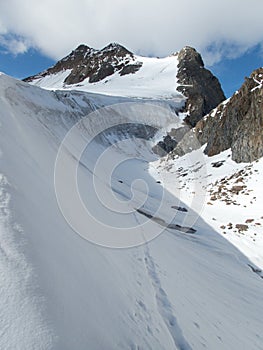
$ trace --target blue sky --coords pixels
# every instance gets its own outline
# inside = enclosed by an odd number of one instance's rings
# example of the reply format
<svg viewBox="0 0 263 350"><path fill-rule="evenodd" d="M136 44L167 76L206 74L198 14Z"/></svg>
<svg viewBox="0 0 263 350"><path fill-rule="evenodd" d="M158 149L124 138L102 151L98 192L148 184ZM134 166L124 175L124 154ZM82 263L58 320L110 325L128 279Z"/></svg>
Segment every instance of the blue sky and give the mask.
<svg viewBox="0 0 263 350"><path fill-rule="evenodd" d="M34 74L47 68L82 43L95 48L101 48L112 42L118 42L132 51L146 56L151 55L163 57L179 50L187 45L194 47L201 53L205 63L220 80L227 97L240 87L245 77L255 69L263 65L263 23L262 19L263 7L263 0L242 1L238 0L198 0L154 0L150 2L146 0L77 0L9 0L0 2L0 70L12 76L19 78Z"/></svg>
<svg viewBox="0 0 263 350"><path fill-rule="evenodd" d="M237 58L233 59L222 59L213 65L208 67L219 79L226 96L229 97L241 86L244 80L245 76L249 76L254 69L263 66L263 57L260 46L257 45L244 54ZM6 52L6 49L0 45L0 71L4 72L4 73L14 77L20 79L33 75L46 69L55 63L55 59L50 58L34 49L29 49L26 53L14 54Z"/></svg>
<svg viewBox="0 0 263 350"><path fill-rule="evenodd" d="M47 57L35 50L31 49L25 53L16 54L6 52L5 48L0 46L0 71L6 74L16 78L21 79L35 74L44 70L49 67L55 63L54 59Z"/></svg>
<svg viewBox="0 0 263 350"><path fill-rule="evenodd" d="M243 82L245 77L251 75L252 71L258 68L263 66L263 57L261 48L257 45L244 54L237 58L233 59L223 59L219 62L215 64L211 67L209 67L218 78L219 79L226 96L227 97L232 96L235 91L239 89Z"/></svg>

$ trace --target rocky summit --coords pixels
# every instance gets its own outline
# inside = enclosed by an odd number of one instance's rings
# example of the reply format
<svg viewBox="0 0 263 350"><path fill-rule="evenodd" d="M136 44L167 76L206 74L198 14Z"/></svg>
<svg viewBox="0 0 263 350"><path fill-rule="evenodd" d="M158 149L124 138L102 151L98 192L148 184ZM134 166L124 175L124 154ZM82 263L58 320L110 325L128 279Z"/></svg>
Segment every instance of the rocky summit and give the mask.
<svg viewBox="0 0 263 350"><path fill-rule="evenodd" d="M27 82L31 82L36 79L45 77L45 76L58 73L67 70L71 70L70 74L65 78L64 83L70 85L79 83L88 78L90 83L94 83L104 79L118 71L120 75L132 74L139 70L142 65L142 63L136 60L135 56L129 50L118 44L112 43L100 50L97 50L85 45L80 45L67 56L58 62L52 67L41 73L24 79Z"/></svg>
<svg viewBox="0 0 263 350"><path fill-rule="evenodd" d="M183 94L186 98L186 102L182 110L186 115L184 120L186 125L180 129L180 132L175 135L167 135L152 150L161 156L172 151L188 130L196 125L199 120L200 120L213 109L226 99L226 98L220 84L219 80L209 70L204 67L204 63L200 54L193 47L186 46L176 54L178 59L178 64L177 81L178 85L177 90Z"/></svg>
<svg viewBox="0 0 263 350"><path fill-rule="evenodd" d="M178 91L182 92L187 98L186 104L184 109L188 114L186 120L191 126L195 126L200 119L214 108L221 102L225 100L225 95L218 80L209 70L205 68L201 55L192 47L187 46L178 53L178 72L177 77L179 86Z"/></svg>

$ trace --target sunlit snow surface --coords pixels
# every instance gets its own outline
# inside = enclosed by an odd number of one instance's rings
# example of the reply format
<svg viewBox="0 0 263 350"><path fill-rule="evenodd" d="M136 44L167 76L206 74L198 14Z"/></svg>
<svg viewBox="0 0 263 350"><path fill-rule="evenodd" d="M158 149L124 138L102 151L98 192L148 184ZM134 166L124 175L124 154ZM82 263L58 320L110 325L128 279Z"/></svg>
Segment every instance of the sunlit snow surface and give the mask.
<svg viewBox="0 0 263 350"><path fill-rule="evenodd" d="M200 209L202 218L218 232L231 242L247 256L262 270L263 270L263 214L262 209L263 205L262 194L263 160L262 158L252 163L237 163L231 160L231 150L224 151L217 155L212 157L205 156L203 152L205 146L199 149L176 159L170 159L164 158L155 162L151 163L150 172L157 181L160 177L160 173L165 184L165 188L193 208L193 204L194 198L199 195L195 188L199 185L202 190L202 200L195 203L195 207ZM237 225L243 225L248 226L243 230L239 230ZM263 271L260 274L263 278Z"/></svg>
<svg viewBox="0 0 263 350"><path fill-rule="evenodd" d="M121 249L111 249L99 246L83 239L70 228L59 209L54 188L54 166L60 143L70 128L83 116L97 107L123 101L106 97L86 94L45 91L0 75L0 153L1 157L0 264L1 287L0 302L0 349L100 349L247 349L263 349L262 321L263 309L262 278L247 265L252 263L237 249L209 225L200 215L194 223L196 234L188 234L172 229L167 229L155 239L137 248ZM144 210L151 213L159 203L161 193L166 193L160 218L164 220L172 212L176 212L174 223L182 223L185 214L190 217L195 215L195 209L180 201L172 191L171 180L166 188L166 174L156 179L158 168L152 163L150 173L148 164L154 157L148 149L143 149L143 142L135 141L131 147L112 148L108 154L108 163L120 154L129 153L131 149L137 156L115 168L111 178L112 186L107 186L106 172L96 172L106 196L113 189L119 199L127 200L132 182L138 178L148 185L147 199ZM83 154L79 168L79 185L88 206L93 181L92 172L97 152L108 144L101 142L91 144L92 152ZM137 225L148 219L135 210L127 214L112 214L111 210L106 210L99 201L93 200L92 206L96 214L103 213L103 218L108 224ZM179 205L188 209L187 213L177 211L171 207ZM143 194L146 188L138 183L137 192ZM152 227L161 226L156 222L152 221ZM200 204L204 203L200 192ZM180 199L186 199L185 195L180 195Z"/></svg>
<svg viewBox="0 0 263 350"><path fill-rule="evenodd" d="M177 99L182 97L176 89L177 87L177 78L176 80L178 60L176 56L171 56L164 58L152 58L135 56L138 61L144 63L137 73L120 76L118 72L117 72L96 83L89 83L88 79L74 85L65 85L64 82L65 78L70 74L71 70L67 70L38 79L34 80L32 84L48 89L64 89L94 92L108 95L147 98L173 98Z"/></svg>

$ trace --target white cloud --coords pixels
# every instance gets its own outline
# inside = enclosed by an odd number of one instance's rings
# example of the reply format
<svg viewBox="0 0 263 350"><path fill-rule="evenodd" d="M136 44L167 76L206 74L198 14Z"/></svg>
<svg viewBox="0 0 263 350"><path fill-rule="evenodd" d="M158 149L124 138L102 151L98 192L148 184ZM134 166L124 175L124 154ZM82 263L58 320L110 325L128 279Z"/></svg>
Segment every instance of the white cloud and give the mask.
<svg viewBox="0 0 263 350"><path fill-rule="evenodd" d="M29 44L24 38L16 38L15 36L5 35L0 35L0 45L5 48L6 52L6 53L10 52L15 55L24 53L28 50Z"/></svg>
<svg viewBox="0 0 263 350"><path fill-rule="evenodd" d="M263 43L263 23L262 19L263 7L263 0L244 1L236 0L222 0L218 1L206 0L131 0L23 0L9 0L8 2L0 1L0 33L10 33L16 35L8 49L16 53L23 52L30 46L40 49L45 54L56 59L61 58L79 44L84 43L96 48L100 48L113 41L121 43L133 51L146 55L151 54L161 56L167 55L182 48L186 45L194 46L203 54L207 64L211 64L223 57L236 57L255 45Z"/></svg>

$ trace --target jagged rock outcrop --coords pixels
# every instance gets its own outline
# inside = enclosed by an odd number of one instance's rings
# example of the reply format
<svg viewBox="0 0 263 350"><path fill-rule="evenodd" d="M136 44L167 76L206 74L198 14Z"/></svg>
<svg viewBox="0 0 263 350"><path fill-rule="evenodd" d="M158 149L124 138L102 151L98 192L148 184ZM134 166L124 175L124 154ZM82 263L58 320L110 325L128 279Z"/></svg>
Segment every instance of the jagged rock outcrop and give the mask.
<svg viewBox="0 0 263 350"><path fill-rule="evenodd" d="M177 78L180 85L177 90L183 93L187 98L185 109L189 114L186 120L191 126L195 126L198 121L205 115L207 114L220 103L225 100L225 96L218 80L210 71L204 68L204 64L200 54L193 48L187 46L178 53L178 62L179 60Z"/></svg>
<svg viewBox="0 0 263 350"><path fill-rule="evenodd" d="M166 137L156 145L153 149L158 155L163 156L172 151L177 145L177 155L183 155L192 144L194 139L190 140L184 139L184 144L178 144L190 127L194 127L199 120L226 99L218 79L208 70L204 68L204 64L201 56L194 48L187 46L178 53L178 70L177 77L179 85L177 89L179 91L187 98L183 111L188 113L185 122L189 127L183 128L177 137ZM196 140L193 147L198 147L200 141Z"/></svg>
<svg viewBox="0 0 263 350"><path fill-rule="evenodd" d="M67 56L58 62L52 67L37 75L24 79L25 82L30 82L36 79L44 77L51 74L55 74L69 69L71 70L70 74L65 79L64 83L69 85L79 83L88 78L90 83L98 82L117 72L121 75L131 74L136 72L140 69L142 65L129 50L118 44L113 43L100 50L96 50L85 45L80 45Z"/></svg>
<svg viewBox="0 0 263 350"><path fill-rule="evenodd" d="M225 150L231 148L232 152L232 159L237 162L251 162L263 156L263 68L259 68L253 72L249 78L246 78L244 83L238 92L237 92L228 100L222 103L215 109L196 124L195 128L186 134L174 150L172 154L182 155L207 143L204 153L210 156L216 155Z"/></svg>
<svg viewBox="0 0 263 350"><path fill-rule="evenodd" d="M162 157L166 155L170 152L176 147L177 143L178 142L169 135L166 135L163 139L163 141L159 141L152 149L155 154L157 154Z"/></svg>
<svg viewBox="0 0 263 350"><path fill-rule="evenodd" d="M163 137L163 140L159 141L156 145L152 147L153 152L161 157L163 157L175 149L175 148L189 130L189 126L187 124L176 129L173 128L170 132L168 132L166 136Z"/></svg>

